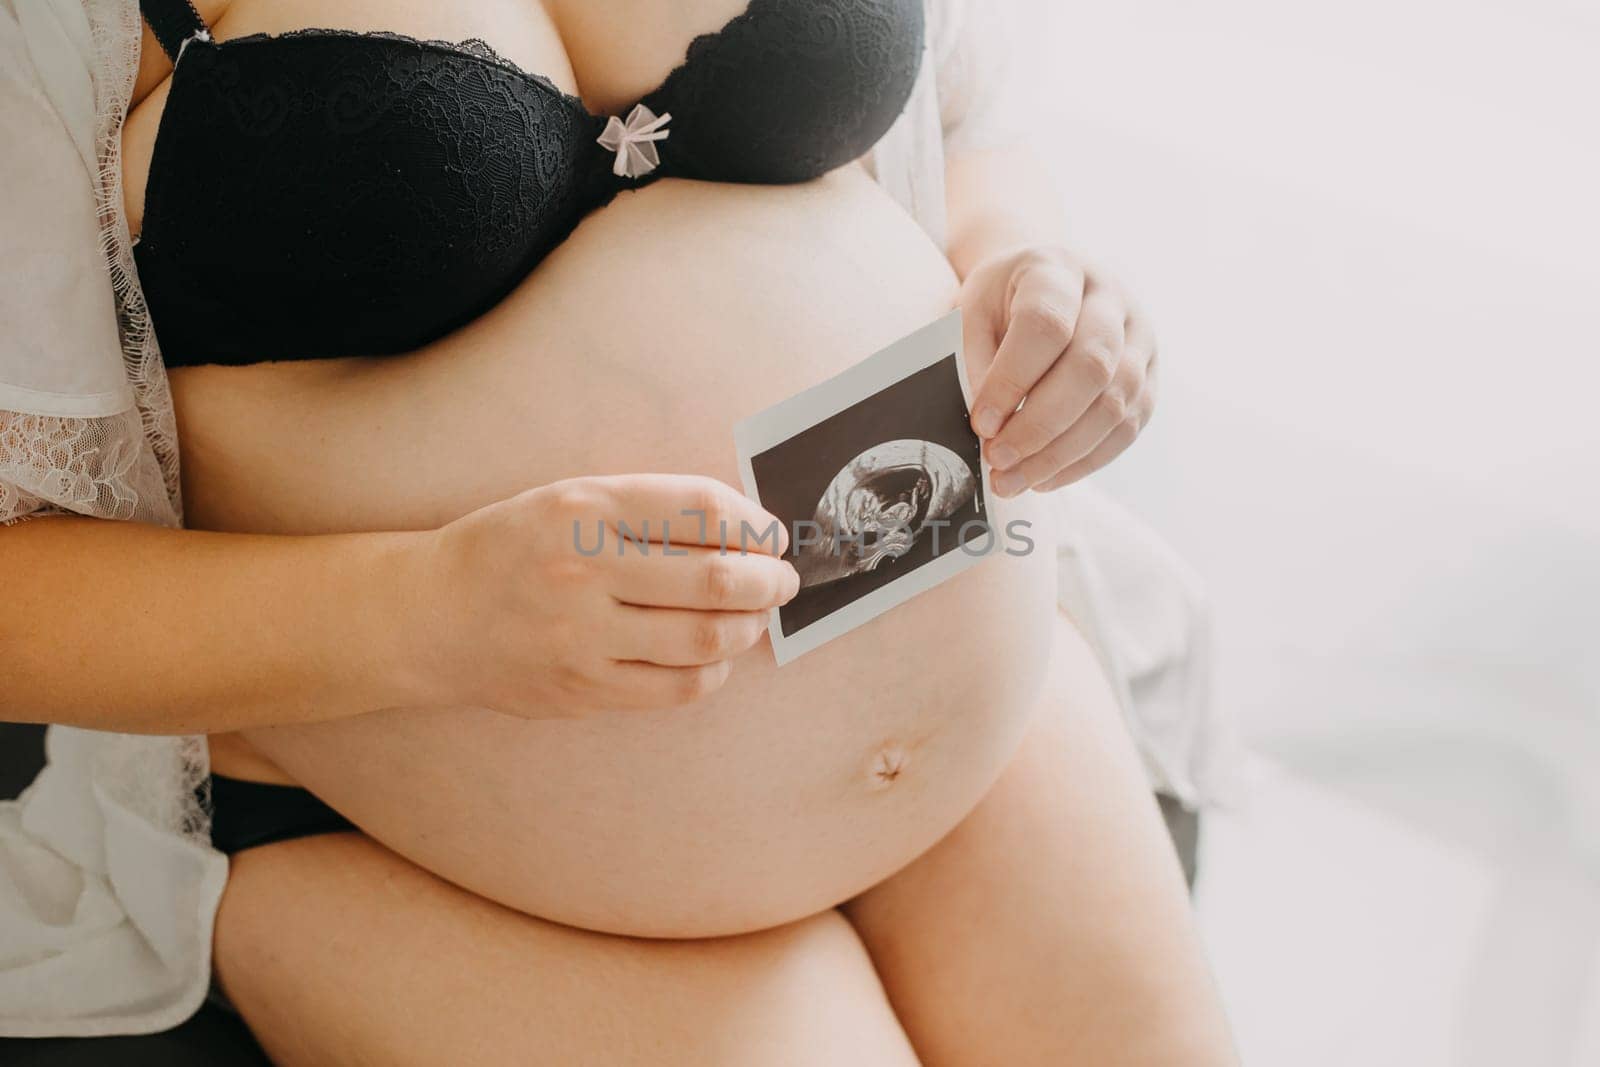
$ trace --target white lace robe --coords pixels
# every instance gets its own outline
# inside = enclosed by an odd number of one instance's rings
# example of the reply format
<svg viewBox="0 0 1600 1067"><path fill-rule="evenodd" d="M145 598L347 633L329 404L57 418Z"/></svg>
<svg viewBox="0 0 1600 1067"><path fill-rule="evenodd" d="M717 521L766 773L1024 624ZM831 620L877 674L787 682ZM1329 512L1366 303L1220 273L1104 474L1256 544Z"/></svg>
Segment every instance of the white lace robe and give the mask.
<svg viewBox="0 0 1600 1067"><path fill-rule="evenodd" d="M136 0L0 0L0 523L51 511L168 525L180 524L176 439L170 393L134 267L121 187L120 134L137 68L142 26ZM226 876L227 859L211 848L195 789L208 771L203 737L141 737L54 727L47 738L49 765L20 800L0 804L0 1036L87 1035L157 1031L178 1024L199 1006L209 985L211 925ZM1156 785L1194 804L1215 793L1220 736L1205 702L1205 617L1193 580L1159 542L1097 493L1078 488L1054 495L1063 517L1061 597L1100 651ZM943 245L945 154L1000 142L1011 132L1002 75L1016 61L999 19L1005 5L963 0L928 0L928 51L907 111L874 150L870 163L877 180ZM91 631L81 636L90 651L118 635Z"/></svg>

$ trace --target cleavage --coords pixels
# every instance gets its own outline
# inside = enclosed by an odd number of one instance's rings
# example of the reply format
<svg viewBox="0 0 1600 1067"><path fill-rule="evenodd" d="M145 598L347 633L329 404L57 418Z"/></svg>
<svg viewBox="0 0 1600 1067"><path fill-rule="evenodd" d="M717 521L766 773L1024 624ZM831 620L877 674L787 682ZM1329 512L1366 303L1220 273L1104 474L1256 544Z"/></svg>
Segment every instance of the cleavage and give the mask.
<svg viewBox="0 0 1600 1067"><path fill-rule="evenodd" d="M591 112L602 115L620 113L660 86L670 72L683 63L689 43L700 35L719 31L749 8L749 0L546 0L546 5L566 50L580 95Z"/></svg>

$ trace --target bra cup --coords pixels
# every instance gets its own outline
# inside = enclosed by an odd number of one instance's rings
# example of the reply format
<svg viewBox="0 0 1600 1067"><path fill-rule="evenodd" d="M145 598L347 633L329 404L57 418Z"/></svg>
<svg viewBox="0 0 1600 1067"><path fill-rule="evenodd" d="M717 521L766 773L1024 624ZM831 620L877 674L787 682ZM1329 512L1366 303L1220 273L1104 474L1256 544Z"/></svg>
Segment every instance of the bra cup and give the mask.
<svg viewBox="0 0 1600 1067"><path fill-rule="evenodd" d="M859 158L872 148L903 111L920 70L924 35L922 0L755 0L747 11L716 33L695 39L683 63L644 101L656 114L672 113L672 136L660 146L665 171L702 180L771 184L806 181Z"/></svg>
<svg viewBox="0 0 1600 1067"><path fill-rule="evenodd" d="M134 251L163 353L169 365L400 353L444 335L490 308L573 229L594 192L581 173L590 163L596 121L514 70L468 55L397 42L308 34L267 40L191 44L177 70L156 138L142 237Z"/></svg>

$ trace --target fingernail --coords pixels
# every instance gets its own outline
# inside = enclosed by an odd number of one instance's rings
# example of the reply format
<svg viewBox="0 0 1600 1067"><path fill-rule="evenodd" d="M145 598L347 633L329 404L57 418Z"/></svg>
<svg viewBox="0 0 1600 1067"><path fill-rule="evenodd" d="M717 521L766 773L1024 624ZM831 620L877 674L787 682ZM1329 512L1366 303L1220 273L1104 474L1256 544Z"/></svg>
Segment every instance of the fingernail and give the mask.
<svg viewBox="0 0 1600 1067"><path fill-rule="evenodd" d="M1021 475L1014 472L997 475L993 480L992 484L994 491L1002 497L1011 497L1025 487Z"/></svg>
<svg viewBox="0 0 1600 1067"><path fill-rule="evenodd" d="M992 407L985 407L979 410L976 419L977 432L983 437L991 437L999 430L1002 420L1001 412Z"/></svg>
<svg viewBox="0 0 1600 1067"><path fill-rule="evenodd" d="M989 455L991 465L997 468L1005 469L1014 465L1020 457L1013 447L1002 444L991 448Z"/></svg>
<svg viewBox="0 0 1600 1067"><path fill-rule="evenodd" d="M786 603L797 595L800 588L800 578L796 569L791 565L785 565L788 573L785 583L785 593L783 599Z"/></svg>

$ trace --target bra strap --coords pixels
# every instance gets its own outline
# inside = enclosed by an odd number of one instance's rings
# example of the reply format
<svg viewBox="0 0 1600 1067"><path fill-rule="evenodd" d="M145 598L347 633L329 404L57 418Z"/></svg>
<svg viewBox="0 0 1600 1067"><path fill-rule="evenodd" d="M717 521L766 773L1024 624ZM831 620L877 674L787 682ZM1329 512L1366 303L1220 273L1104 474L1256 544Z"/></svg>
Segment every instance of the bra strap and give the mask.
<svg viewBox="0 0 1600 1067"><path fill-rule="evenodd" d="M194 7L191 0L140 0L140 8L154 35L167 55L176 63L185 44L197 35L204 39L210 39L207 26Z"/></svg>

